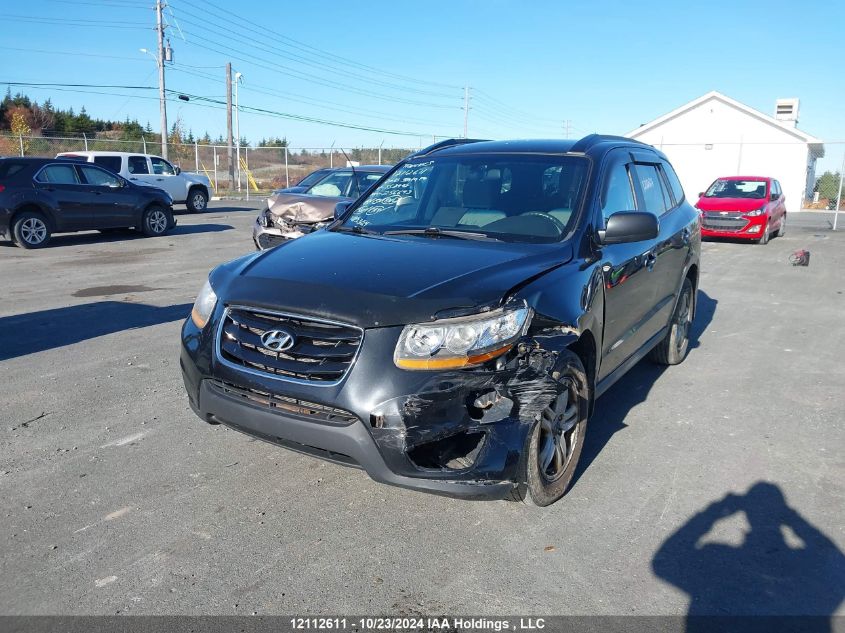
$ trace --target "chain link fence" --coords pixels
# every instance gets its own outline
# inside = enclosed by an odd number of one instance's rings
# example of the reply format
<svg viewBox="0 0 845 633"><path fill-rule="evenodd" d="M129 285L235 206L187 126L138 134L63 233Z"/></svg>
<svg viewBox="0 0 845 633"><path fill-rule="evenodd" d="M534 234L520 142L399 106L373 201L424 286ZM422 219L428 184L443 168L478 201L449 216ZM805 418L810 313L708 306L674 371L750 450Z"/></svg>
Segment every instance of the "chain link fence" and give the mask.
<svg viewBox="0 0 845 633"><path fill-rule="evenodd" d="M341 148L337 146L328 148L316 147L241 147L239 151L233 147L233 163L234 179L230 179L227 145L192 143L168 143L168 159L183 170L205 174L211 181L217 195L246 194L262 194L278 188L293 186L309 173L320 168L346 166L349 160L357 165L394 164L418 148ZM118 140L82 136L77 137L19 136L0 133L0 156L55 157L58 153L88 151L110 151L161 154L161 144L156 140Z"/></svg>

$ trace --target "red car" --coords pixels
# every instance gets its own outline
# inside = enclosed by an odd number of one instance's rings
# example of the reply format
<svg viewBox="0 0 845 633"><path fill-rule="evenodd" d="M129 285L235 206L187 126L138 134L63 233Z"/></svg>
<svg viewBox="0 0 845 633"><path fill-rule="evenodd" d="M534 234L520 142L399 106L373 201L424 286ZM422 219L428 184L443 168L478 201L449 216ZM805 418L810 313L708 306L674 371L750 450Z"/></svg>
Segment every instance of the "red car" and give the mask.
<svg viewBox="0 0 845 633"><path fill-rule="evenodd" d="M753 240L765 246L773 232L776 236L781 236L785 233L786 223L785 199L779 182L775 179L767 177L731 176L716 179L706 192L701 193L696 206L702 218L702 237L720 237Z"/></svg>

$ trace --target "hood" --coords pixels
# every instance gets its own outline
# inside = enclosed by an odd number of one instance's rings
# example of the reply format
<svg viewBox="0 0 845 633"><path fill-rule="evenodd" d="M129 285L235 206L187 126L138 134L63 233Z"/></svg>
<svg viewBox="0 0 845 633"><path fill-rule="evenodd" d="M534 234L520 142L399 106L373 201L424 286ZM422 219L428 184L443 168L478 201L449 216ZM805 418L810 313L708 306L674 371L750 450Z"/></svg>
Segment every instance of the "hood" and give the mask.
<svg viewBox="0 0 845 633"><path fill-rule="evenodd" d="M350 199L343 197L323 197L304 194L286 193L277 193L268 198L268 208L272 214L282 219L288 224L313 223L333 219L335 206L338 202Z"/></svg>
<svg viewBox="0 0 845 633"><path fill-rule="evenodd" d="M764 206L769 202L765 199L735 198L718 198L714 197L710 198L701 197L696 205L697 208L703 211L732 211L747 212L758 209Z"/></svg>
<svg viewBox="0 0 845 633"><path fill-rule="evenodd" d="M190 182L201 184L205 185L206 187L210 187L210 181L208 177L203 174L185 172L183 171L180 175L184 176L184 178Z"/></svg>
<svg viewBox="0 0 845 633"><path fill-rule="evenodd" d="M389 326L428 321L443 310L470 310L483 305L498 305L514 287L572 259L572 247L567 243L548 245L490 242L411 236L378 237L321 230L267 251L225 264L212 272L211 283L226 304L242 304L347 322L364 328Z"/></svg>

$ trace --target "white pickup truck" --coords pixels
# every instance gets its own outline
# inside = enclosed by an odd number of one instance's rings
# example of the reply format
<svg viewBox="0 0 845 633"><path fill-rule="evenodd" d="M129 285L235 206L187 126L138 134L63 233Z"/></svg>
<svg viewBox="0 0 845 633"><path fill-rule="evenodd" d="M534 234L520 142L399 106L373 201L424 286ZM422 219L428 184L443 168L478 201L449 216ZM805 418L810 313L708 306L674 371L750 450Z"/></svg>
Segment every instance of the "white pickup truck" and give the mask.
<svg viewBox="0 0 845 633"><path fill-rule="evenodd" d="M91 162L120 175L137 184L154 186L166 191L176 204L185 204L190 212L202 212L206 207L211 195L211 183L205 175L182 172L180 168L174 166L166 160L158 156L127 152L99 151L60 152L57 157L74 157Z"/></svg>

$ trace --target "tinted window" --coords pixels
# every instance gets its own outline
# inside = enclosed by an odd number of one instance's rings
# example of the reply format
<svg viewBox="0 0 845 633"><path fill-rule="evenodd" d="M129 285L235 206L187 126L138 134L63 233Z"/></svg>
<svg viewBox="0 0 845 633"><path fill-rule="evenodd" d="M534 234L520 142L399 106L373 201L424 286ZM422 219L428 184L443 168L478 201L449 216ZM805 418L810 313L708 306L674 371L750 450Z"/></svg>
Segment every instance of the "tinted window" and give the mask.
<svg viewBox="0 0 845 633"><path fill-rule="evenodd" d="M88 165L81 165L80 169L87 184L98 186L107 186L118 187L120 184L119 179L114 175L102 169Z"/></svg>
<svg viewBox="0 0 845 633"><path fill-rule="evenodd" d="M94 163L115 173L119 173L121 169L121 156L94 156Z"/></svg>
<svg viewBox="0 0 845 633"><path fill-rule="evenodd" d="M9 179L26 167L26 163L7 161L0 161L0 179Z"/></svg>
<svg viewBox="0 0 845 633"><path fill-rule="evenodd" d="M390 230L437 228L485 234L508 241L547 242L559 240L569 232L582 200L589 162L579 157L519 155L500 154L444 157L406 163L370 192L344 223L348 226L358 226L377 231Z"/></svg>
<svg viewBox="0 0 845 633"><path fill-rule="evenodd" d="M163 159L158 157L150 157L150 161L152 165L153 173L159 175L175 175L175 170L171 164Z"/></svg>
<svg viewBox="0 0 845 633"><path fill-rule="evenodd" d="M636 164L635 171L643 197L642 204L643 209L659 216L667 210L671 205L668 201L669 197L664 188L663 182L656 165L646 164Z"/></svg>
<svg viewBox="0 0 845 633"><path fill-rule="evenodd" d="M54 164L47 166L39 172L36 180L43 183L64 184L79 184L77 173L72 165L66 165Z"/></svg>
<svg viewBox="0 0 845 633"><path fill-rule="evenodd" d="M628 211L636 209L635 201L627 166L618 162L615 166L611 167L605 179L601 202L602 213L605 221L611 214L621 211Z"/></svg>
<svg viewBox="0 0 845 633"><path fill-rule="evenodd" d="M149 171L146 157L142 156L130 156L128 159L128 171L132 174L149 174Z"/></svg>
<svg viewBox="0 0 845 633"><path fill-rule="evenodd" d="M685 199L683 188L678 178L676 173L670 164L666 163L662 163L662 168L674 195L675 204L679 204Z"/></svg>

